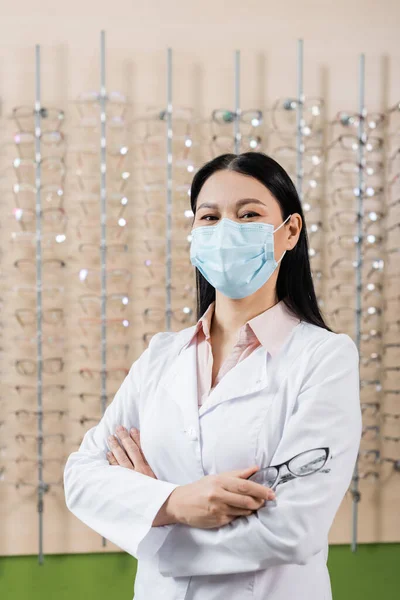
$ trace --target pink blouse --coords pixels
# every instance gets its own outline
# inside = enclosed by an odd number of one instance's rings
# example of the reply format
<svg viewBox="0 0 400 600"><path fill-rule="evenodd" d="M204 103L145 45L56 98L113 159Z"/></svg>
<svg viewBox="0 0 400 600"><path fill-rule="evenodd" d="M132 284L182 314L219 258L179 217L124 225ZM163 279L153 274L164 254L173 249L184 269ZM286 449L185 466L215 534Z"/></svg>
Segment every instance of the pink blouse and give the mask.
<svg viewBox="0 0 400 600"><path fill-rule="evenodd" d="M214 388L228 371L248 356L261 344L267 349L271 356L276 355L290 331L301 321L286 307L283 301L279 301L277 304L245 323L238 331L237 340L230 354L222 364L215 380ZM211 324L215 306L215 302L213 302L198 321L190 343L195 340L197 344L198 406L202 405L208 396L211 390L213 359L210 337Z"/></svg>

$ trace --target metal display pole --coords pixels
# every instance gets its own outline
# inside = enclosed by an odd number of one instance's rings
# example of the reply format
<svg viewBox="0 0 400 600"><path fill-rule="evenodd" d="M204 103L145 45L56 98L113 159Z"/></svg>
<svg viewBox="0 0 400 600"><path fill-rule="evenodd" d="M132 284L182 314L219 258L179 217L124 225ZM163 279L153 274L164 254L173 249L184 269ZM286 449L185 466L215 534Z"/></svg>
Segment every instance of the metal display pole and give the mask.
<svg viewBox="0 0 400 600"><path fill-rule="evenodd" d="M43 499L44 495L48 488L46 484L43 480L43 361L42 338L42 316L43 312L42 303L42 222L41 195L41 118L42 114L41 101L40 56L40 46L36 44L35 51L35 107L34 111L35 131L35 183L36 205L36 296L37 336L37 402L38 416L37 420L38 436L37 440L38 456L38 489L39 539L39 564L43 564L44 559L43 554L43 510L44 506Z"/></svg>
<svg viewBox="0 0 400 600"><path fill-rule="evenodd" d="M240 70L240 50L235 50L235 71L234 88L235 108L234 131L234 151L236 155L240 153L241 138L240 131Z"/></svg>
<svg viewBox="0 0 400 600"><path fill-rule="evenodd" d="M296 172L297 190L301 203L303 200L303 154L304 150L303 143L303 105L304 101L303 80L303 40L299 38L298 42L297 65L297 91L296 114Z"/></svg>
<svg viewBox="0 0 400 600"><path fill-rule="evenodd" d="M101 30L100 37L100 127L100 204L100 223L101 231L100 252L101 274L101 408L103 416L106 409L107 399L107 358L106 337L107 333L106 324L106 304L107 300L106 293L107 288L106 273L106 219L107 215L106 200L106 102L107 98L106 94L105 55L105 32ZM103 548L106 545L106 540L103 536L102 541Z"/></svg>
<svg viewBox="0 0 400 600"><path fill-rule="evenodd" d="M166 316L166 330L171 331L171 281L172 277L171 273L172 269L171 258L172 230L172 162L173 158L172 141L173 130L172 127L172 49L168 47L167 52L167 140L167 184L166 207Z"/></svg>
<svg viewBox="0 0 400 600"><path fill-rule="evenodd" d="M363 205L365 156L364 158L365 128L365 55L361 54L359 62L359 112L358 135L358 185L357 208L356 260L356 309L355 332L355 341L358 351L360 352L361 333L362 301L362 274L363 258L362 254L363 234ZM358 510L358 505L361 496L358 487L359 482L358 465L358 455L353 475L351 489L353 501L352 508L352 540L351 548L354 553L357 548Z"/></svg>

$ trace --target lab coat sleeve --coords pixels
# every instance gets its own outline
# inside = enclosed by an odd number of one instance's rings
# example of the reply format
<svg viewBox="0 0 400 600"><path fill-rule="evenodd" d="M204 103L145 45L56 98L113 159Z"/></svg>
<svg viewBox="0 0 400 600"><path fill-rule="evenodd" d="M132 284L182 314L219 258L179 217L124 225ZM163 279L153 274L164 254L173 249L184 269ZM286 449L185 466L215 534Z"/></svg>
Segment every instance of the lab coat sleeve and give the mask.
<svg viewBox="0 0 400 600"><path fill-rule="evenodd" d="M154 518L168 497L178 485L170 482L155 479L124 467L109 465L106 454L109 449L107 437L111 434L115 434L115 428L121 424L129 430L132 426L140 429L139 418L139 408L140 386L149 352L148 347L131 368L98 424L86 432L78 450L70 453L64 468L64 486L66 505L73 514L92 529L136 558L148 557L156 553L160 545L173 525L151 527Z"/></svg>
<svg viewBox="0 0 400 600"><path fill-rule="evenodd" d="M286 419L284 431L271 463L279 464L306 450L321 447L329 447L332 457L324 466L330 473L317 473L288 481L276 487L276 499L249 516L238 517L225 526L212 529L193 528L182 524L175 524L158 552L160 573L166 576L186 576L224 574L255 571L283 564L306 564L312 556L326 548L329 529L342 500L350 484L358 452L362 429L359 396L359 354L353 340L345 334L336 334L322 341L310 357L308 368L292 411Z"/></svg>

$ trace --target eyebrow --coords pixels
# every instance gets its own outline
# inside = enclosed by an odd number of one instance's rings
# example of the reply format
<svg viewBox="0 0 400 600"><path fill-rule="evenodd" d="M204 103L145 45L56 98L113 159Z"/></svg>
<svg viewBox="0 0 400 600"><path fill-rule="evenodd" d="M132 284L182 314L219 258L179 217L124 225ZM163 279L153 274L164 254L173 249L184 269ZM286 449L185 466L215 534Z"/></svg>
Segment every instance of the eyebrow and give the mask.
<svg viewBox="0 0 400 600"><path fill-rule="evenodd" d="M255 198L244 198L237 201L236 204L238 208L244 205L249 203L253 203L261 205L265 208L267 208L265 204L259 200ZM204 202L196 209L199 210L202 208L218 208L218 206L216 203Z"/></svg>

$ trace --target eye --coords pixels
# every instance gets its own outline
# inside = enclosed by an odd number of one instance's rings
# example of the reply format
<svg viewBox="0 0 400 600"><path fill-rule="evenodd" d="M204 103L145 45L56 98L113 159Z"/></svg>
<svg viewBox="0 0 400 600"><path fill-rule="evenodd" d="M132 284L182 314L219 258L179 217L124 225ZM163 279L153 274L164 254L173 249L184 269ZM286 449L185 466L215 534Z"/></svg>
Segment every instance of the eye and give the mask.
<svg viewBox="0 0 400 600"><path fill-rule="evenodd" d="M211 220L215 220L219 218L214 215L205 215L201 217L200 220L204 220L208 221Z"/></svg>
<svg viewBox="0 0 400 600"><path fill-rule="evenodd" d="M259 214L253 211L245 213L239 218L251 218L260 216Z"/></svg>

